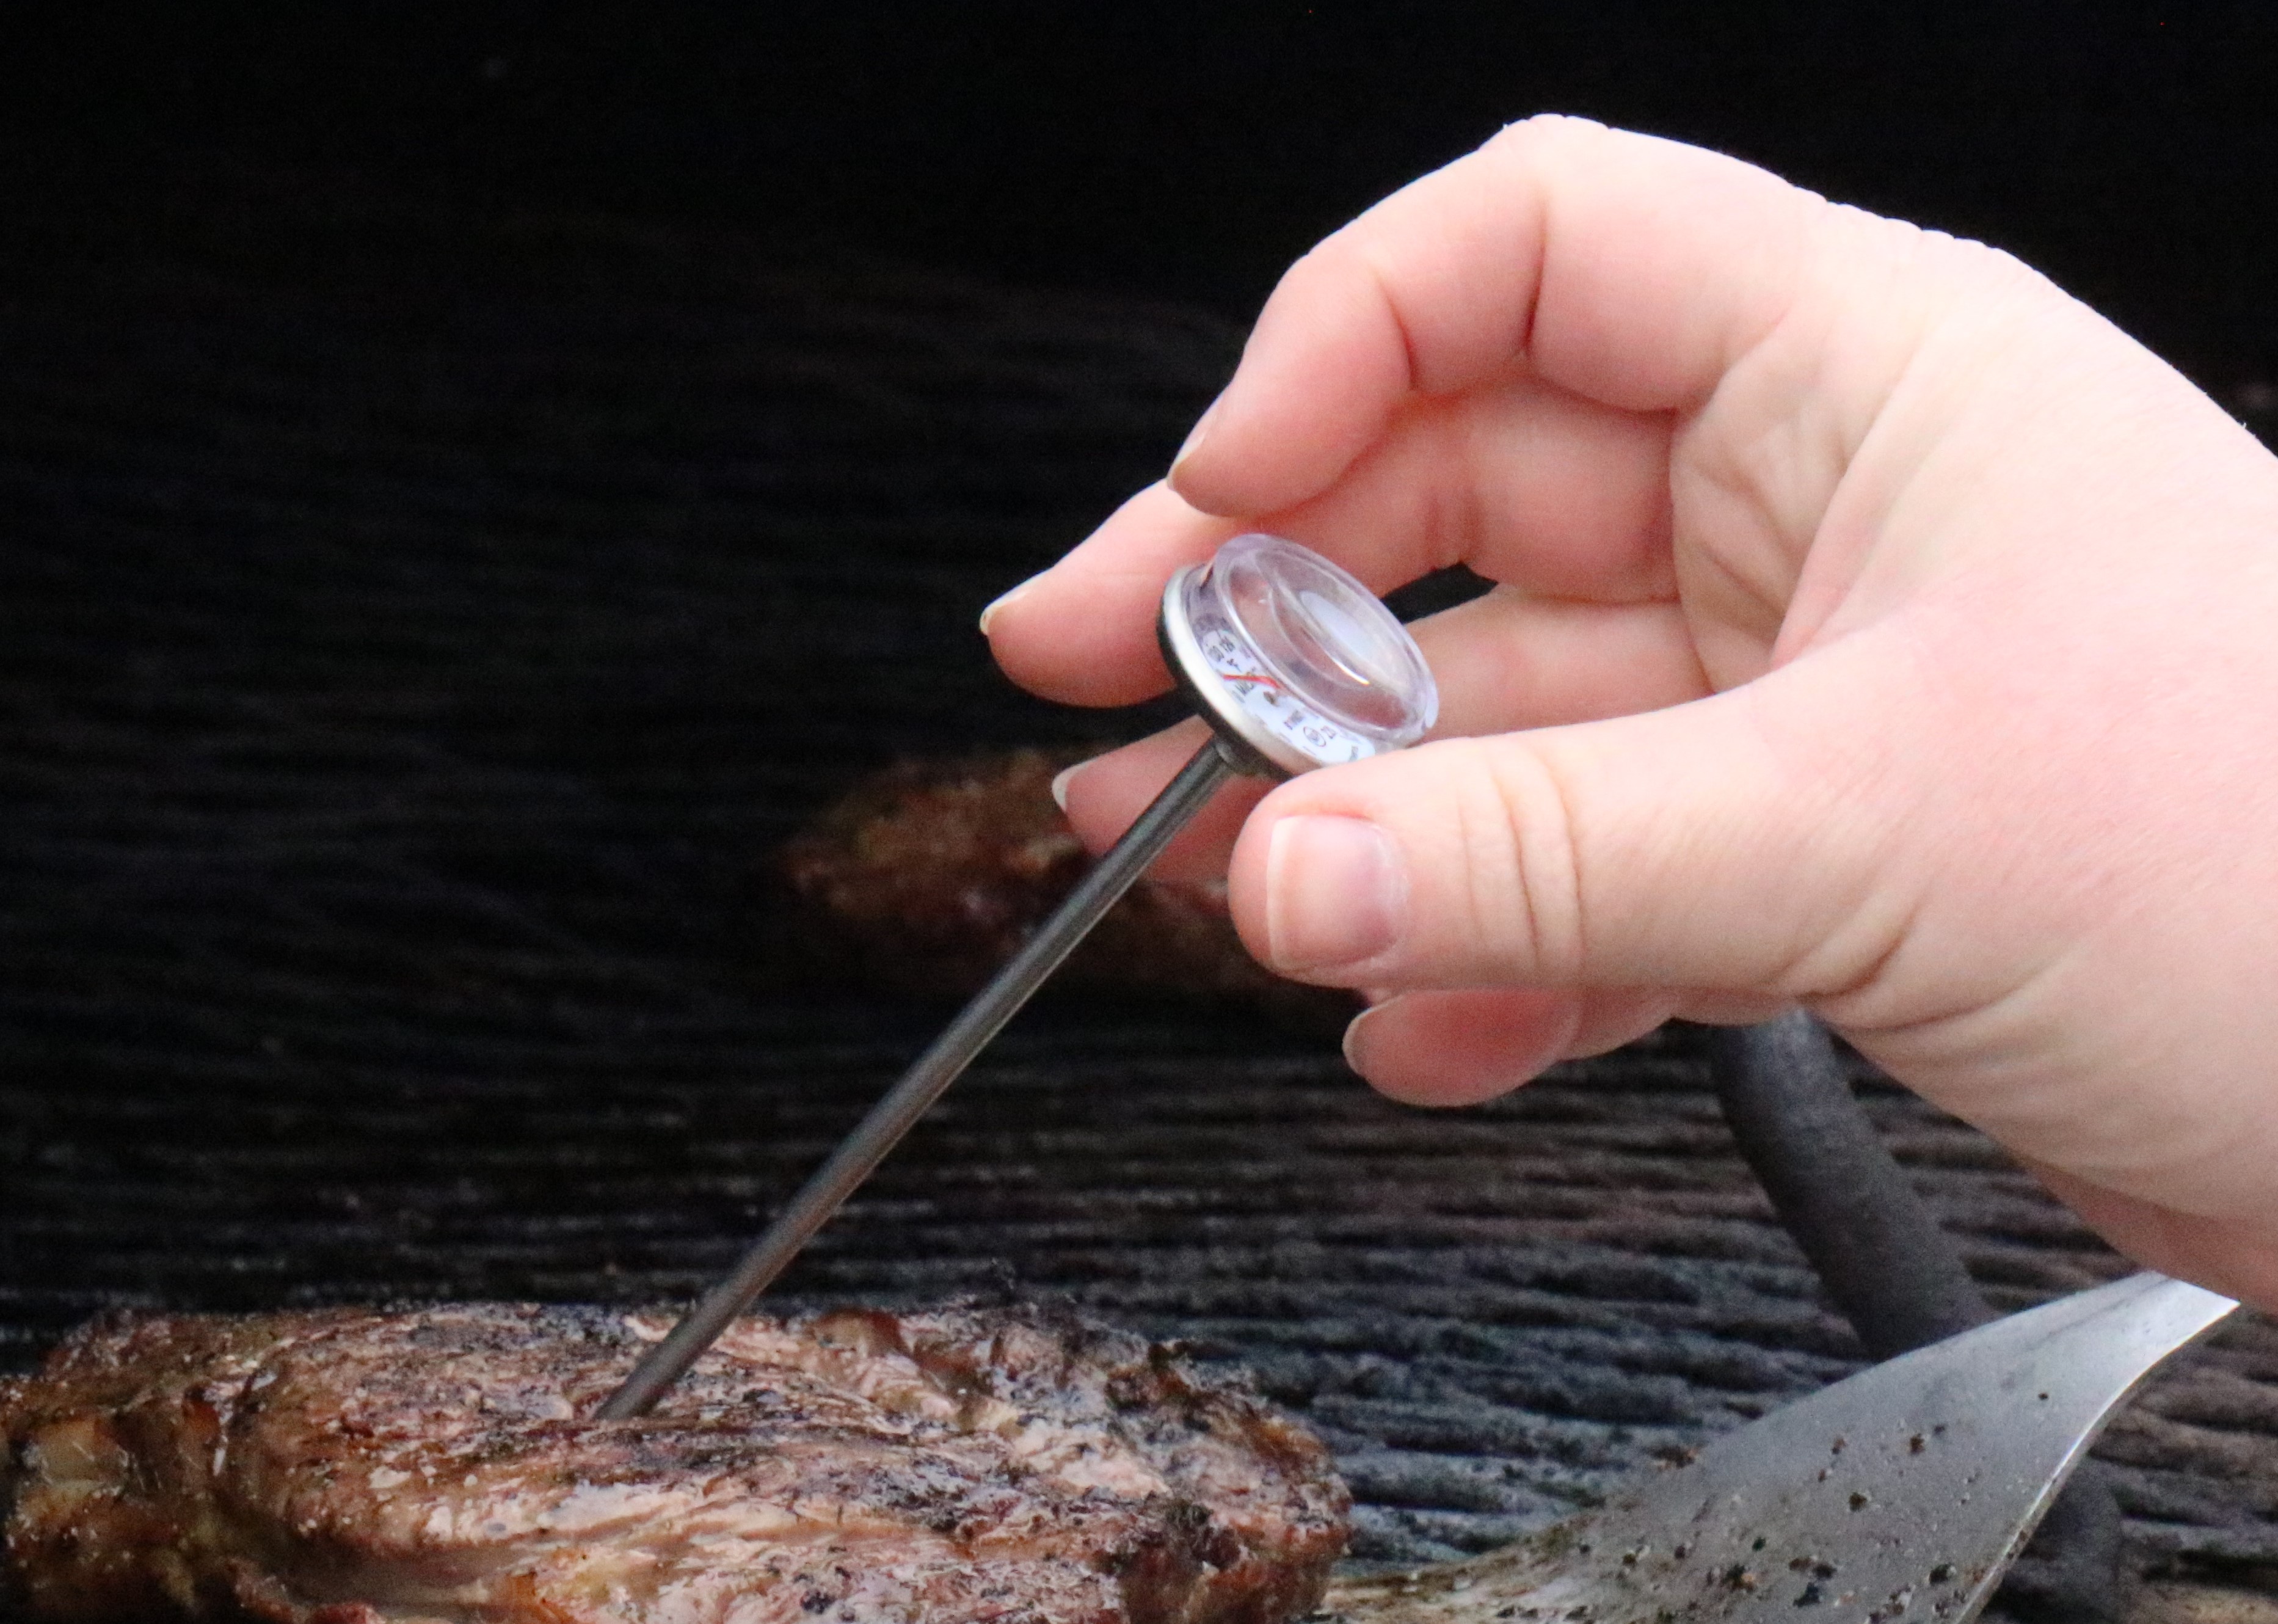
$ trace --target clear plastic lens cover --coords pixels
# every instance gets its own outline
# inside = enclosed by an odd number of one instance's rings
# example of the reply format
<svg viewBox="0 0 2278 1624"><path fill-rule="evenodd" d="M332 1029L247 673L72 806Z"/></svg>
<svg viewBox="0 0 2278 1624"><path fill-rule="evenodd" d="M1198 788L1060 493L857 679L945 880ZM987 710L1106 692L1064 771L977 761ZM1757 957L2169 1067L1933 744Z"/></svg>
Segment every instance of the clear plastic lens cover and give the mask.
<svg viewBox="0 0 2278 1624"><path fill-rule="evenodd" d="M1251 745L1288 768L1334 764L1404 747L1420 737L1437 717L1437 689L1419 649L1392 613L1357 580L1324 558L1287 540L1255 532L1229 540L1206 567L1187 577L1182 604L1195 642L1219 693L1235 713L1224 716Z"/></svg>

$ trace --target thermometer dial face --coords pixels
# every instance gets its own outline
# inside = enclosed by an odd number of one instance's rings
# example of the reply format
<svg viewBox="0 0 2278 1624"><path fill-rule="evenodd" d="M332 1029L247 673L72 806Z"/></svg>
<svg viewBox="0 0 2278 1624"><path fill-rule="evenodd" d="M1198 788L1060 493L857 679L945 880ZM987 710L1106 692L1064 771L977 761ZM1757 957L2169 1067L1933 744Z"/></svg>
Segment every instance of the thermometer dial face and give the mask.
<svg viewBox="0 0 2278 1624"><path fill-rule="evenodd" d="M1414 743L1436 718L1437 692L1420 651L1390 611L1355 578L1315 553L1280 538L1253 533L1231 540L1205 566L1183 571L1166 588L1160 626L1166 651L1189 694L1239 754L1285 774L1359 760Z"/></svg>
<svg viewBox="0 0 2278 1624"><path fill-rule="evenodd" d="M1215 624L1199 639L1203 655L1229 695L1254 727L1303 755L1313 765L1327 765L1359 760L1377 753L1370 740L1312 709L1289 693L1276 678L1260 670L1261 662L1229 629Z"/></svg>

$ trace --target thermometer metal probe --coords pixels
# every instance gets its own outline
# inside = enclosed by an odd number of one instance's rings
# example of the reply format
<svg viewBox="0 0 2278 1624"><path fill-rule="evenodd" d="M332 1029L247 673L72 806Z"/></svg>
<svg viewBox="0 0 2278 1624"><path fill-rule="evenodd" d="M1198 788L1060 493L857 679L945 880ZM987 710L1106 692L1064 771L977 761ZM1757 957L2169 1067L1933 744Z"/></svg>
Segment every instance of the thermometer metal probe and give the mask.
<svg viewBox="0 0 2278 1624"><path fill-rule="evenodd" d="M1205 565L1181 570L1166 586L1157 628L1166 657L1181 691L1215 732L1022 948L961 1011L781 1211L739 1264L643 1358L597 1413L604 1420L642 1415L772 1282L1227 778L1238 773L1279 778L1402 748L1419 739L1437 717L1437 690L1419 649L1392 613L1350 574L1294 542L1255 532L1228 540Z"/></svg>

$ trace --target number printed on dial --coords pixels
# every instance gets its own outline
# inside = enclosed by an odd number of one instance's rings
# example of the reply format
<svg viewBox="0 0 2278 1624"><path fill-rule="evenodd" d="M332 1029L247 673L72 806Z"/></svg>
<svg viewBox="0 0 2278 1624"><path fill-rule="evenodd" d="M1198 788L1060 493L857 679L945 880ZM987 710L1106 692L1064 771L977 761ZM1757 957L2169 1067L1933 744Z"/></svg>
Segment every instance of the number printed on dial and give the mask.
<svg viewBox="0 0 2278 1624"><path fill-rule="evenodd" d="M1375 753L1368 740L1321 716L1292 698L1274 678L1260 670L1256 656L1224 626L1212 626L1196 639L1206 659L1245 711L1321 765L1340 764L1361 759Z"/></svg>

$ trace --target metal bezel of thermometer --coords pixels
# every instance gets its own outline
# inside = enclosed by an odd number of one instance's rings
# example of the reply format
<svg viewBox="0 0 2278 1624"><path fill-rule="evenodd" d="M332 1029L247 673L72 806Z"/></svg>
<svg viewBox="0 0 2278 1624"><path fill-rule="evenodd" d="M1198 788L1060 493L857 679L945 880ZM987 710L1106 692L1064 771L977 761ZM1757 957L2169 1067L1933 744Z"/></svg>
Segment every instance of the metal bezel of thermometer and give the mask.
<svg viewBox="0 0 2278 1624"><path fill-rule="evenodd" d="M1416 742L1437 717L1437 690L1420 651L1392 613L1351 575L1294 542L1255 532L1228 540L1207 564L1181 571L1165 589L1158 632L1176 681L1215 732L1039 929L919 1058L776 1217L731 1275L715 1285L664 1339L651 1348L598 1413L606 1421L642 1415L758 1297L1218 789L1236 771L1278 777L1366 758Z"/></svg>
<svg viewBox="0 0 2278 1624"><path fill-rule="evenodd" d="M1168 581L1161 602L1157 632L1167 663L1181 692L1218 733L1242 771L1282 778L1407 747L1437 720L1437 688L1421 651L1395 615L1357 578L1317 554L1279 537L1252 532L1232 539L1205 564L1181 569Z"/></svg>

